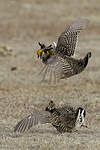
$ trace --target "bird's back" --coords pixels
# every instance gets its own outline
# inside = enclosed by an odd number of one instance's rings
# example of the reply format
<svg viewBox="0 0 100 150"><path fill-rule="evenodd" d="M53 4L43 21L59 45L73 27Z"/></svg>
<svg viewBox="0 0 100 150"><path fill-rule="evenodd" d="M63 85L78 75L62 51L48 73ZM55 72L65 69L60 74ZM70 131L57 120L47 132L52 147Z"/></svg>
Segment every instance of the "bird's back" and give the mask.
<svg viewBox="0 0 100 150"><path fill-rule="evenodd" d="M71 132L74 127L75 127L76 117L76 111L72 108L74 107L67 106L66 106L59 108L55 108L54 112L52 113L51 114L50 120L53 126L60 132L67 132L65 131Z"/></svg>

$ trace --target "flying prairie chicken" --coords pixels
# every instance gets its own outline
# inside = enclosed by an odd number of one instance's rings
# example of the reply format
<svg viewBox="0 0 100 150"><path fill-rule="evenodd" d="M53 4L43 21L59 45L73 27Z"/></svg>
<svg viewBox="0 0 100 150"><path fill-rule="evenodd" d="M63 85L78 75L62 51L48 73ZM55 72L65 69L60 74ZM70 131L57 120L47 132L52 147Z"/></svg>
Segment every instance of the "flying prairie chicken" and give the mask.
<svg viewBox="0 0 100 150"><path fill-rule="evenodd" d="M15 126L14 131L14 132L19 133L26 131L31 128L31 127L36 125L40 123L42 124L51 123L57 130L58 131L61 133L66 132L72 132L76 125L78 125L78 127L88 127L85 124L85 119L86 113L85 109L84 109L81 107L75 108L69 105L64 105L66 106L56 108L55 103L52 101L51 100L49 104L45 109L45 111L37 112L35 112L23 119Z"/></svg>
<svg viewBox="0 0 100 150"><path fill-rule="evenodd" d="M43 80L47 79L50 82L54 81L55 82L59 80L59 79L63 79L68 78L74 75L78 74L84 70L88 63L88 61L91 56L91 52L88 52L84 58L80 59L76 59L72 57L74 54L75 49L76 47L78 36L81 30L82 30L87 26L88 22L88 20L86 19L81 19L74 22L63 32L61 34L58 39L57 46L55 44L55 48L51 47L53 46L51 45L47 47L43 44L39 43L41 49L37 50L38 59L39 57L44 65L44 66L41 71L42 74L43 72Z"/></svg>

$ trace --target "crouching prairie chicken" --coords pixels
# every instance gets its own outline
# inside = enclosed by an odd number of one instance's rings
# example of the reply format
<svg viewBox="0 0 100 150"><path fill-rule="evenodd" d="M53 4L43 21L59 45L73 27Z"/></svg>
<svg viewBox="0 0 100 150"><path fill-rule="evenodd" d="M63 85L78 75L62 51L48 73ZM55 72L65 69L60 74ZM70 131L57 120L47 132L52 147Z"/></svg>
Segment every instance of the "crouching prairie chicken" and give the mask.
<svg viewBox="0 0 100 150"><path fill-rule="evenodd" d="M43 70L42 68L41 73L43 73L43 80L46 80L50 82L55 82L59 80L59 79L63 79L68 78L74 75L78 74L83 71L86 67L88 63L88 61L91 56L91 52L88 52L85 56L84 58L80 59L76 59L72 57L74 54L75 49L76 47L78 36L81 30L82 30L87 26L88 22L88 20L86 19L81 19L74 22L63 32L61 34L58 39L57 46L55 45L54 49L51 45L47 47L43 44L39 43L39 44L41 48L40 50L37 50L38 59L39 57L42 61L42 62L44 65Z"/></svg>
<svg viewBox="0 0 100 150"><path fill-rule="evenodd" d="M42 124L51 123L57 130L58 131L61 133L66 132L72 132L76 125L78 125L80 127L88 127L85 124L85 119L86 113L85 109L81 107L75 108L69 105L66 105L62 107L58 107L58 108L56 107L54 102L52 101L51 100L49 104L45 109L45 111L37 112L35 112L23 119L15 126L14 131L14 132L19 133L26 131L31 128L31 127L36 125L40 123Z"/></svg>

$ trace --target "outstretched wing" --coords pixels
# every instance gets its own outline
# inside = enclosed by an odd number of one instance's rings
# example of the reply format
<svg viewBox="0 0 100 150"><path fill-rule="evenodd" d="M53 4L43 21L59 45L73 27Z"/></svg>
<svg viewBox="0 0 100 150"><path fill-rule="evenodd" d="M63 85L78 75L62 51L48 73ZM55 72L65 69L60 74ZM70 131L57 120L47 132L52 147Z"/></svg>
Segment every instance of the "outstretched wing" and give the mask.
<svg viewBox="0 0 100 150"><path fill-rule="evenodd" d="M65 56L64 58L59 56L51 56L48 60L44 67L41 71L41 72L43 75L43 80L47 80L50 83L54 83L56 84L60 78L61 79L68 78L74 75L78 74L83 71L85 67L87 66L88 60L85 59L85 58L87 55L82 59L76 59L71 57ZM86 65L85 64L86 62Z"/></svg>
<svg viewBox="0 0 100 150"><path fill-rule="evenodd" d="M49 116L50 118L50 116L49 112L43 111L39 112L35 112L23 119L14 127L14 132L19 132L19 133L29 130L34 124L34 126L40 123L41 124L50 123Z"/></svg>
<svg viewBox="0 0 100 150"><path fill-rule="evenodd" d="M64 55L68 56L72 56L74 53L76 47L78 35L80 31L84 29L88 23L88 20L86 19L81 19L79 20L78 20L74 22L62 33L58 39L57 48L56 46L55 52L56 54L60 54L60 56L66 56Z"/></svg>
<svg viewBox="0 0 100 150"><path fill-rule="evenodd" d="M64 74L63 69L63 63L64 59L63 58L58 56L57 58L55 55L52 55L47 61L45 65L44 63L44 66L40 72L40 75L43 75L42 81L46 81L47 83L47 80L49 84L54 83L56 84L57 81L58 83L58 81L62 76Z"/></svg>

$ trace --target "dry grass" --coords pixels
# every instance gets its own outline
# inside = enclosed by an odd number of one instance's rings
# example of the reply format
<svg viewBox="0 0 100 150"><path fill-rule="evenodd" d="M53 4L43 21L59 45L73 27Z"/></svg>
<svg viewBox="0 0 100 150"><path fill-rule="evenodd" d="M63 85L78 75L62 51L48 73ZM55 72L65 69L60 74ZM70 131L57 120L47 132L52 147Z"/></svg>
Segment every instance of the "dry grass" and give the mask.
<svg viewBox="0 0 100 150"><path fill-rule="evenodd" d="M0 150L34 150L62 150L84 150L99 150L100 148L100 80L100 13L99 14L100 7L97 0L83 0L85 1L74 0L73 2L69 0L50 0L52 1L44 0L45 1L37 0L19 0L21 1L13 0L0 0L0 47L4 45L5 46L9 47L13 50L10 55L0 55ZM37 48L39 48L37 42L40 41L50 44L51 42L56 41L58 36L65 28L70 23L78 18L87 18L91 21L88 27L80 36L78 51L75 53L80 57L84 56L88 51L92 51L92 57L86 70L81 74L63 81L59 85L55 87L51 87L45 84L40 84L40 78L36 75L39 71L40 65L35 56L32 56ZM86 118L89 129L81 129L71 134L67 133L63 134L59 134L51 125L41 125L32 128L29 132L24 134L17 137L13 137L12 130L13 128L19 120L34 111L43 110L48 103L49 99L53 99L58 105L62 103L70 103L73 105L82 105L86 108L87 112L87 116ZM16 66L16 70L12 71L11 68Z"/></svg>

